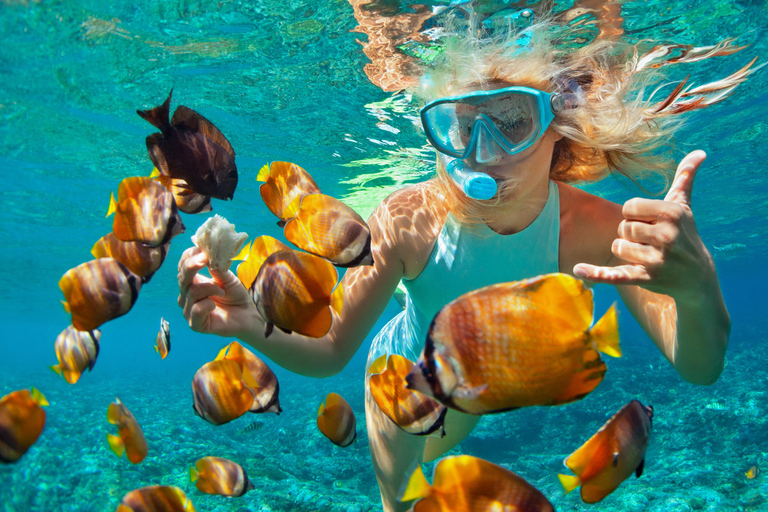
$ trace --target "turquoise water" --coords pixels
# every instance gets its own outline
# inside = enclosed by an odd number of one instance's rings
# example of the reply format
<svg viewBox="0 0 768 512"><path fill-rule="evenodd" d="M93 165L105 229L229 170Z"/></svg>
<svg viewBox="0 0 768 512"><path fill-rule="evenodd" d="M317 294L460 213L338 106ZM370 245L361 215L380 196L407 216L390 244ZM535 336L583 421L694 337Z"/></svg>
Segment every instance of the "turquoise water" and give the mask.
<svg viewBox="0 0 768 512"><path fill-rule="evenodd" d="M209 118L226 134L236 151L240 182L233 202L214 201L214 210L251 235L282 236L259 197L255 175L266 161L291 160L310 171L324 192L346 200L366 217L378 200L402 185L426 179L431 173L431 153L409 117L415 106L374 86L362 71L366 62L351 4L340 0L261 2L182 0L140 2L0 0L0 167L4 181L0 293L4 335L0 344L0 395L34 385L52 402L42 437L18 463L0 466L0 511L113 511L124 494L140 485L167 484L182 487L200 511L360 511L381 509L364 428L362 380L365 346L339 376L322 380L299 377L272 365L278 375L283 415L249 415L217 428L193 415L190 382L195 371L230 340L192 333L176 304L176 262L207 215L184 216L187 232L173 240L167 261L145 288L131 313L103 326L101 353L93 371L71 387L47 368L56 361L52 342L69 321L59 302L58 280L65 271L89 259L92 243L112 229L105 216L110 193L127 176L148 174L152 167L143 140L153 129L134 112L160 104L174 86L174 104L183 103ZM691 117L676 142L678 154L701 147L710 155L697 179L692 203L700 232L716 261L734 326L725 371L715 386L699 387L683 383L625 311L621 318L623 358L609 361L608 379L586 400L560 408L537 408L486 417L458 450L505 465L539 488L559 510L681 511L768 510L768 485L763 474L750 481L743 474L753 465L768 467L766 304L766 166L768 119L767 71L761 70L724 103ZM622 5L626 37L706 46L732 35L751 47L736 55L672 71L672 79L691 74L698 83L731 73L758 54L765 60L768 15L765 0L675 2L626 1ZM583 505L575 492L565 497L556 476L564 460L614 412L634 397L655 407L653 433L642 478L632 478L598 505ZM188 480L188 467L207 454L232 458L244 467L257 488L241 498L228 499L200 494ZM151 451L137 467L112 455L106 442L106 408L117 395L142 424ZM358 416L358 440L351 448L336 448L315 429L315 413L327 392L342 393ZM170 321L173 347L170 356L161 362L152 349L161 315ZM611 179L589 188L619 203L639 193ZM616 298L609 289L597 287L597 311L602 311ZM389 15L411 11L393 0ZM399 311L393 301L378 325ZM555 11L569 8L573 2L554 2ZM254 421L259 427L243 432Z"/></svg>

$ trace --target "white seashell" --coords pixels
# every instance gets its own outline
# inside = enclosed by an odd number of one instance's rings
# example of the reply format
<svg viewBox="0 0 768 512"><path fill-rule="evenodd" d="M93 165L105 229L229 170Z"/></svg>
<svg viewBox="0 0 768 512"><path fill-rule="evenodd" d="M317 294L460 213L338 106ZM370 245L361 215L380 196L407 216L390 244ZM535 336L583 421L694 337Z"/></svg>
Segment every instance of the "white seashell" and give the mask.
<svg viewBox="0 0 768 512"><path fill-rule="evenodd" d="M196 246L205 252L209 261L208 267L214 270L224 271L228 270L232 260L239 252L248 237L247 233L236 233L233 225L220 215L216 214L201 225L191 239Z"/></svg>

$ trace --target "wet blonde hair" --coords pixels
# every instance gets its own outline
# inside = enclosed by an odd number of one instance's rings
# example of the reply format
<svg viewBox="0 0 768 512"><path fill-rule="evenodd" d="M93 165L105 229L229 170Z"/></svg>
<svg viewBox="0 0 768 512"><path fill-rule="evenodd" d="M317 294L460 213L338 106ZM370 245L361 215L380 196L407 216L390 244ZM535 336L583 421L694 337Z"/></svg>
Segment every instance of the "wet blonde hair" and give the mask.
<svg viewBox="0 0 768 512"><path fill-rule="evenodd" d="M672 105L673 101L685 95L686 90L677 90L664 101L655 98L650 86L661 78L659 66L653 67L643 58L655 51L679 46L657 47L648 54L640 57L637 47L615 40L598 39L578 49L559 50L552 37L562 26L546 20L521 31L511 29L490 39L463 34L446 38L444 50L422 77L416 95L426 101L457 94L461 91L499 83L531 87L548 92L576 92L581 98L579 107L558 112L549 128L563 137L555 143L550 171L550 179L567 183L597 182L612 173L623 175L645 190L639 181L646 178L658 178L665 190L674 174L672 138L682 123L676 114L708 105L691 100ZM467 198L439 164L437 184L448 200L453 215L466 223L478 222L487 216L488 209L505 200L503 183L497 197L489 201L477 201ZM711 56L738 52L726 41L714 48Z"/></svg>

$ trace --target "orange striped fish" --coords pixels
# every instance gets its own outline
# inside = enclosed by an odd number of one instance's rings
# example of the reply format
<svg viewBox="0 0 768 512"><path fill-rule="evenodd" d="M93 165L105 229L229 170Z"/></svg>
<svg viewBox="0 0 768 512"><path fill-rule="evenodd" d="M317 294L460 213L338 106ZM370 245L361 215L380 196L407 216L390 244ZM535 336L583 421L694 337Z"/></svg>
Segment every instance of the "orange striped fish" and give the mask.
<svg viewBox="0 0 768 512"><path fill-rule="evenodd" d="M272 162L271 165L266 165L261 168L256 179L264 184L260 186L260 193L263 200L270 211L281 220L277 224L282 227L288 221L283 212L294 200L309 194L319 193L320 189L307 171L295 164L287 162Z"/></svg>
<svg viewBox="0 0 768 512"><path fill-rule="evenodd" d="M615 304L592 328L593 310L592 292L579 280L566 274L549 274L526 280L488 286L465 294L443 307L435 316L428 333L425 347L416 365L407 378L409 388L432 396L445 405L470 414L483 414L504 411L526 406L563 404L578 400L589 394L602 380L607 368L597 351L616 357L621 356Z"/></svg>
<svg viewBox="0 0 768 512"><path fill-rule="evenodd" d="M554 508L544 495L524 479L507 469L482 459L466 455L442 458L435 467L432 487L427 481L419 465L411 477L400 501L418 500L411 509L414 512L481 512L495 511L538 512L554 512Z"/></svg>
<svg viewBox="0 0 768 512"><path fill-rule="evenodd" d="M161 359L165 359L170 351L171 347L171 339L168 321L161 317L160 324L160 328L156 340L154 350L160 355Z"/></svg>
<svg viewBox="0 0 768 512"><path fill-rule="evenodd" d="M284 227L284 234L289 241L301 249L326 259L338 267L351 267L374 264L371 252L371 232L365 221L351 208L341 201L330 196L318 193L298 197L283 212L283 217L289 219Z"/></svg>
<svg viewBox="0 0 768 512"><path fill-rule="evenodd" d="M42 407L50 405L42 393L33 387L31 391L25 389L12 392L0 399L0 463L12 463L22 457L37 440L43 431L46 420L46 412Z"/></svg>
<svg viewBox="0 0 768 512"><path fill-rule="evenodd" d="M270 254L263 263L249 291L257 309L265 322L265 338L270 335L274 325L287 333L294 332L315 338L324 336L330 329L333 318L331 308L340 313L343 302L343 289L341 285L337 286L338 276L336 269L326 260L313 255L292 250L284 250Z"/></svg>
<svg viewBox="0 0 768 512"><path fill-rule="evenodd" d="M253 395L253 404L249 410L254 413L273 412L279 414L282 410L279 404L279 384L276 376L266 363L244 347L238 341L233 341L219 352L216 360L227 359L237 363L242 373L247 374L257 385L249 387Z"/></svg>
<svg viewBox="0 0 768 512"><path fill-rule="evenodd" d="M166 187L149 177L130 177L125 179L119 184L117 201L111 196L107 216L115 213L112 232L119 240L143 243L151 247L156 247L166 244L175 236L185 231L185 227L179 214L173 195Z"/></svg>
<svg viewBox="0 0 768 512"><path fill-rule="evenodd" d="M243 372L237 362L229 359L220 359L204 364L195 374L192 382L193 398L193 408L197 415L214 425L220 425L238 418L250 410L254 405L254 393L252 389L258 388L258 384L253 378L248 371Z"/></svg>
<svg viewBox="0 0 768 512"><path fill-rule="evenodd" d="M145 458L148 453L148 445L141 428L136 419L129 409L116 397L116 400L108 406L107 417L109 424L117 425L118 431L118 436L107 433L107 440L112 451L120 458L125 453L129 461L133 464L138 464Z"/></svg>
<svg viewBox="0 0 768 512"><path fill-rule="evenodd" d="M71 314L73 327L78 330L89 331L97 328L104 323L127 313L132 307L137 299L142 283L141 279L130 271L126 266L112 258L100 258L82 264L66 272L59 281L59 286L65 297L63 304L66 311Z"/></svg>
<svg viewBox="0 0 768 512"><path fill-rule="evenodd" d="M96 259L110 257L115 259L124 265L133 273L142 278L142 283L147 283L162 264L170 246L170 242L157 247L150 247L138 242L125 242L117 238L112 232L97 241L91 249L91 253Z"/></svg>
<svg viewBox="0 0 768 512"><path fill-rule="evenodd" d="M205 493L219 495L227 497L238 497L255 488L253 484L248 478L244 469L238 464L227 459L218 457L208 456L200 459L196 462L195 467L190 468L190 481L195 483L198 490Z"/></svg>
<svg viewBox="0 0 768 512"><path fill-rule="evenodd" d="M196 512L195 507L182 490L174 486L148 486L131 491L124 496L116 511L117 512Z"/></svg>
<svg viewBox="0 0 768 512"><path fill-rule="evenodd" d="M626 405L603 425L586 443L565 459L564 463L576 476L559 474L558 476L567 493L581 485L581 499L587 503L595 503L600 501L613 491L634 472L640 478L644 468L645 454L650 434L653 414L653 407L646 407L636 399Z"/></svg>
<svg viewBox="0 0 768 512"><path fill-rule="evenodd" d="M419 435L427 435L435 433L444 437L445 433L443 426L447 408L431 398L421 393L408 389L405 378L413 368L414 363L401 356L394 354L389 357L385 354L372 363L369 369L370 376L368 384L372 395L379 408L399 427L410 434Z"/></svg>
<svg viewBox="0 0 768 512"><path fill-rule="evenodd" d="M150 176L155 179L169 189L173 195L178 209L183 213L192 214L203 213L212 211L211 197L201 194L195 193L184 179L174 179L169 176L162 174L155 168Z"/></svg>
<svg viewBox="0 0 768 512"><path fill-rule="evenodd" d="M91 371L99 355L101 331L97 329L90 331L80 331L69 325L57 337L54 348L59 362L50 368L64 378L69 384L76 384L86 369Z"/></svg>
<svg viewBox="0 0 768 512"><path fill-rule="evenodd" d="M328 394L324 402L319 407L317 419L317 425L320 431L332 442L338 446L342 447L346 447L352 444L356 439L356 420L353 412L350 406L343 397L334 392Z"/></svg>

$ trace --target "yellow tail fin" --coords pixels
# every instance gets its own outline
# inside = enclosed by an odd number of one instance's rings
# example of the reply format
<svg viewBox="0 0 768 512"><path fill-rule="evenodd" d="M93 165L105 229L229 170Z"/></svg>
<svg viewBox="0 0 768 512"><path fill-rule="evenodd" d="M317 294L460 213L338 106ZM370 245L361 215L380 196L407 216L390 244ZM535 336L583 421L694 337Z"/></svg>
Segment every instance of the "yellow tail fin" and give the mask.
<svg viewBox="0 0 768 512"><path fill-rule="evenodd" d="M71 314L71 310L67 301L61 301L62 304L66 313L69 314Z"/></svg>
<svg viewBox="0 0 768 512"><path fill-rule="evenodd" d="M111 449L118 457L122 457L124 450L124 445L122 439L119 437L111 434L107 434L107 438L109 445Z"/></svg>
<svg viewBox="0 0 768 512"><path fill-rule="evenodd" d="M114 196L114 193L111 193L110 198L110 203L108 209L108 211L105 217L109 217L111 215L116 212L116 211L117 204Z"/></svg>
<svg viewBox="0 0 768 512"><path fill-rule="evenodd" d="M343 287L342 283L339 283L336 288L331 295L331 308L335 310L341 316L344 295L343 291Z"/></svg>
<svg viewBox="0 0 768 512"><path fill-rule="evenodd" d="M45 397L40 391L35 388L31 388L31 394L34 401L40 406L47 406L50 404L49 403Z"/></svg>
<svg viewBox="0 0 768 512"><path fill-rule="evenodd" d="M578 477L572 475L558 474L558 477L565 490L566 494L570 492L580 485L582 485Z"/></svg>
<svg viewBox="0 0 768 512"><path fill-rule="evenodd" d="M368 374L378 374L384 371L386 367L387 363L387 358L388 358L387 354L383 354L383 355L376 359L370 366L368 370Z"/></svg>
<svg viewBox="0 0 768 512"><path fill-rule="evenodd" d="M50 366L51 371L52 370L60 376L62 376L62 371L60 367L60 365L56 364L58 365L54 365Z"/></svg>
<svg viewBox="0 0 768 512"><path fill-rule="evenodd" d="M250 252L252 242L248 242L248 243L244 245L237 255L232 258L233 261L239 261L246 260L247 257Z"/></svg>
<svg viewBox="0 0 768 512"><path fill-rule="evenodd" d="M283 211L281 214L281 218L284 220L289 220L294 218L298 213L301 207L301 202L304 196L299 196L292 201Z"/></svg>
<svg viewBox="0 0 768 512"><path fill-rule="evenodd" d="M270 168L269 164L265 164L259 171L257 175L256 180L260 182L266 182L269 177L270 173Z"/></svg>
<svg viewBox="0 0 768 512"><path fill-rule="evenodd" d="M154 167L149 177L151 178L155 178L159 176L160 176L160 174L159 170L155 167Z"/></svg>
<svg viewBox="0 0 768 512"><path fill-rule="evenodd" d="M405 502L426 497L429 493L431 487L427 481L419 464L412 474L400 499L400 501Z"/></svg>
<svg viewBox="0 0 768 512"><path fill-rule="evenodd" d="M194 467L190 467L190 480L191 482L195 482L198 480L199 476L199 474Z"/></svg>
<svg viewBox="0 0 768 512"><path fill-rule="evenodd" d="M614 303L597 323L596 322L589 332L597 350L612 357L621 357L622 355L619 343L619 337L617 313L617 305Z"/></svg>

